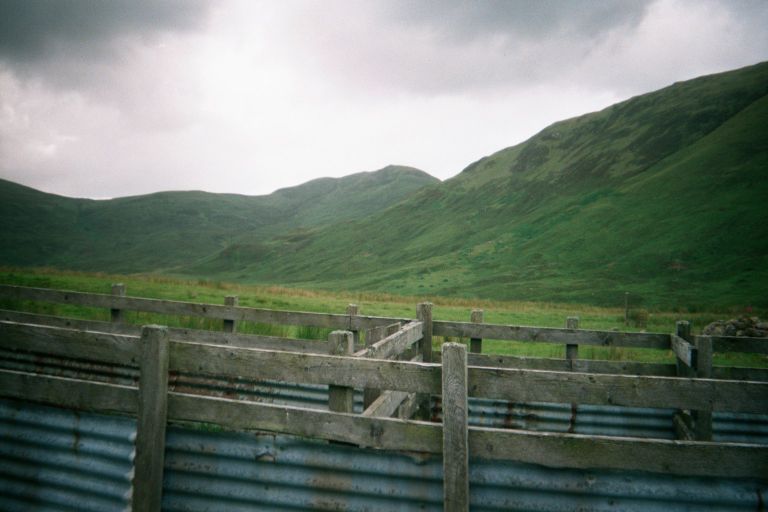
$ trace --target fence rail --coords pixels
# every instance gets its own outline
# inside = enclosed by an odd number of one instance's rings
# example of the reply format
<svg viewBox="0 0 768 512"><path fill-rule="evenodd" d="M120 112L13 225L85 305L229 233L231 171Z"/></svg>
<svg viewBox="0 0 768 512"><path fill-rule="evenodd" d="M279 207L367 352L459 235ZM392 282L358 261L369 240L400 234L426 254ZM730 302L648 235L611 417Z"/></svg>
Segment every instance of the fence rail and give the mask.
<svg viewBox="0 0 768 512"><path fill-rule="evenodd" d="M228 429L266 431L389 450L443 454L446 510L466 510L469 502L468 467L473 459L507 460L560 468L629 470L681 475L767 479L768 445L711 442L712 412L725 411L743 414L768 414L768 382L711 378L725 373L712 366L712 352L727 346L763 353L767 340L738 340L690 335L689 326L681 322L673 334L622 333L576 329L573 319L565 329L481 324L482 316L473 311L474 323L432 321L431 304L419 304L416 320L360 316L356 307L344 315L268 311L229 305L198 304L127 297L119 287L115 296L0 286L0 299L39 300L108 308L113 322L74 320L10 311L0 313L0 349L139 368L139 387L0 368L0 396L90 411L125 414L138 418L134 510L159 510L164 435L167 422L203 422ZM521 403L540 402L679 409L674 418L681 441L509 430L472 426L466 423L469 397ZM168 375L183 375L320 385L329 387L328 411L174 391L168 388ZM222 332L129 326L120 312L128 309L167 314L195 315L227 321L223 329L236 331L239 320L336 327L327 341L296 340ZM559 361L468 353L464 344L445 343L440 353L432 353L432 335L468 337L473 348L481 351L482 339L508 339L565 344L567 357ZM665 348L676 354L677 365L578 360L579 344ZM442 399L442 423L426 421L430 395ZM367 390L363 414L352 414L352 397L354 390ZM365 332L366 347L355 351L354 332ZM750 375L765 375L755 368Z"/></svg>

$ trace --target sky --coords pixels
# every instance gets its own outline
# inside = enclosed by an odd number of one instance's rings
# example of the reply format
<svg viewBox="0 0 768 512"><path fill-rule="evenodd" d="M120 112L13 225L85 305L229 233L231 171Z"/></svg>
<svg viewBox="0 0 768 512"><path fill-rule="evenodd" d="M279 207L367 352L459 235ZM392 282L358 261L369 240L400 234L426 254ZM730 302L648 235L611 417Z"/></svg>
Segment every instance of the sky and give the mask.
<svg viewBox="0 0 768 512"><path fill-rule="evenodd" d="M768 59L768 0L365 0L270 1L248 0L0 0L0 177L52 193L74 197L110 198L174 189L259 195L324 176L338 177L395 164L414 166L441 179L451 178L477 159L523 141L553 122L600 109L627 98L698 76L738 68Z"/></svg>

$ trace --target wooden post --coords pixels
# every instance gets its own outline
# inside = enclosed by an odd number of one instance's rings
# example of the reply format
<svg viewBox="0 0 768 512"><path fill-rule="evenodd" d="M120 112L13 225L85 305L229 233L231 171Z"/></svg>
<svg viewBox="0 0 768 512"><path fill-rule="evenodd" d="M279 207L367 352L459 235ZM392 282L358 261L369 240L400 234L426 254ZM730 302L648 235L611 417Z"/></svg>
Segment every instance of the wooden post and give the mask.
<svg viewBox="0 0 768 512"><path fill-rule="evenodd" d="M470 352L475 353L482 353L482 338L470 338ZM484 312L480 309L473 309L471 313L470 321L473 323L483 323L483 318Z"/></svg>
<svg viewBox="0 0 768 512"><path fill-rule="evenodd" d="M366 348L371 346L378 341L384 338L385 334L384 330L380 328L371 328L366 333L365 344ZM380 395L380 390L371 388L364 388L363 393L363 410L367 409Z"/></svg>
<svg viewBox="0 0 768 512"><path fill-rule="evenodd" d="M231 333L236 331L236 321L232 320L224 319L223 322L223 331ZM238 306L238 302L239 300L238 296L226 296L224 302L225 306L230 306L234 307Z"/></svg>
<svg viewBox="0 0 768 512"><path fill-rule="evenodd" d="M698 351L696 362L696 376L699 378L712 378L713 350L712 338L705 336L695 336L695 345ZM712 441L712 409L706 410L698 410L693 412L694 420L694 428L696 440L703 441Z"/></svg>
<svg viewBox="0 0 768 512"><path fill-rule="evenodd" d="M329 411L351 413L353 412L353 400L354 392L353 388L341 386L337 386L329 385ZM329 353L332 355L350 355L354 353L354 338L352 333L348 331L334 331L329 334Z"/></svg>
<svg viewBox="0 0 768 512"><path fill-rule="evenodd" d="M145 326L142 330L139 390L135 466L133 484L132 511L160 511L161 507L167 412L169 348L167 327Z"/></svg>
<svg viewBox="0 0 768 512"><path fill-rule="evenodd" d="M417 319L423 323L423 336L419 346L422 357L422 361L427 363L432 361L432 334L433 330L432 319L432 303L425 302L417 304ZM428 394L416 394L415 401L417 405L417 410L415 416L418 420L428 421L431 416L431 396Z"/></svg>
<svg viewBox="0 0 768 512"><path fill-rule="evenodd" d="M432 334L433 330L432 319L432 303L425 302L417 305L417 319L423 323L423 338L420 346L423 359L423 362L432 362Z"/></svg>
<svg viewBox="0 0 768 512"><path fill-rule="evenodd" d="M566 344L566 358L568 362L569 369L573 371L574 369L575 363L578 358L578 344ZM579 325L579 317L574 316L572 317L567 317L566 322L566 329L578 329Z"/></svg>
<svg viewBox="0 0 768 512"><path fill-rule="evenodd" d="M353 328L352 317L359 315L359 306L355 304L348 304L346 310L346 314L350 316L348 326L348 330L353 333L354 344L355 350L361 348L360 335L359 330Z"/></svg>
<svg viewBox="0 0 768 512"><path fill-rule="evenodd" d="M114 308L110 310L110 314L111 322L118 323L122 323L125 321L124 312L120 309ZM122 297L126 296L126 286L122 283L116 283L111 285L111 294L114 296Z"/></svg>
<svg viewBox="0 0 768 512"><path fill-rule="evenodd" d="M684 321L676 321L676 335L690 343L691 339L691 329L690 322L682 320ZM678 358L676 358L677 376L680 377L691 377L695 376L694 372L684 363Z"/></svg>
<svg viewBox="0 0 768 512"><path fill-rule="evenodd" d="M443 459L444 481L444 510L451 512L460 511L464 512L469 510L468 455L468 408L467 385L468 381L467 362L467 353L465 345L458 343L447 343L442 345L442 393L443 415Z"/></svg>

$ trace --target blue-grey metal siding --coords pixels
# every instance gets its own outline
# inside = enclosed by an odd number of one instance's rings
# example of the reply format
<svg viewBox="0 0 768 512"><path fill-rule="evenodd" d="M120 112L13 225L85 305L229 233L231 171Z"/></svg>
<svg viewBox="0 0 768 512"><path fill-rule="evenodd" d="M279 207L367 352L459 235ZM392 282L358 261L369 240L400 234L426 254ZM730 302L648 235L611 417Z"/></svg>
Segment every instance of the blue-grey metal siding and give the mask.
<svg viewBox="0 0 768 512"><path fill-rule="evenodd" d="M102 512L126 510L130 502L136 423L134 419L114 416L98 415L48 407L42 407L23 402L0 400L0 511L63 510Z"/></svg>
<svg viewBox="0 0 768 512"><path fill-rule="evenodd" d="M167 433L163 509L173 511L347 510L354 511L409 511L442 509L442 464L440 456L374 450L280 435L224 432L213 429L170 426ZM72 411L0 399L0 511L84 510L93 511L125 510L129 506L135 421L126 418ZM768 480L757 481L729 479L689 478L633 472L554 469L511 462L472 460L470 464L471 511L640 511L759 510L768 494Z"/></svg>

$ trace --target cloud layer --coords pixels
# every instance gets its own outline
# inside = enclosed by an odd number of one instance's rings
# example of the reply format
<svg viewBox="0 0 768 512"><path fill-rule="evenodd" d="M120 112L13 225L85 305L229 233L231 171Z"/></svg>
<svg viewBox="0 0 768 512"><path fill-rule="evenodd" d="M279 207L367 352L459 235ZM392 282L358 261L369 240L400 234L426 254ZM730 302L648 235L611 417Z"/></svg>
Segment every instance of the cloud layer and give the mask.
<svg viewBox="0 0 768 512"><path fill-rule="evenodd" d="M577 0L463 2L458 0L283 2L234 0L158 2L61 0L0 0L0 177L64 195L112 197L170 189L192 189L259 194L321 176L338 176L396 163L416 166L445 179L484 155L523 140L551 122L600 108L627 97L699 75L755 63L768 58L768 3L762 1L678 0L635 1Z"/></svg>

